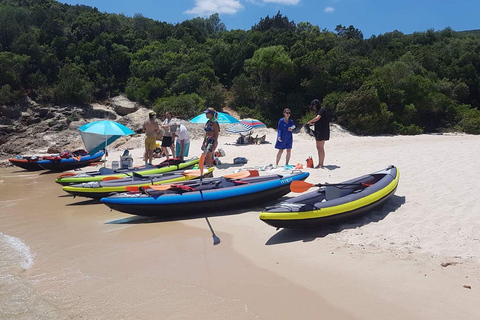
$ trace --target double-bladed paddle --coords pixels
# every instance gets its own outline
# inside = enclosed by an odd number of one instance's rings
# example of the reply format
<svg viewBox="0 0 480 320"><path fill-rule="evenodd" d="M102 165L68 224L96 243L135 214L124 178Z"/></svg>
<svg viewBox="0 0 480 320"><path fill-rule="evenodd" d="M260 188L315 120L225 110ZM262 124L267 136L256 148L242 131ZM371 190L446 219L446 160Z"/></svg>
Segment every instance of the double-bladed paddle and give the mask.
<svg viewBox="0 0 480 320"><path fill-rule="evenodd" d="M253 176L253 177L258 176L258 171L256 170L253 170L249 171L243 171L236 173L228 175L222 176L226 179L241 179ZM150 188L159 191L163 191L168 190L173 186L176 184L162 184L160 185L149 185L148 187L144 187L144 189L146 189ZM139 191L139 187L137 186L127 186L125 191L133 192L137 192ZM197 172L191 172L195 170L192 170L186 174L190 176L195 175L201 175L200 170Z"/></svg>
<svg viewBox="0 0 480 320"><path fill-rule="evenodd" d="M365 183L346 183L326 184L320 184L322 183L314 184L308 183L304 181L293 181L290 185L290 190L293 192L300 193L304 192L313 187L334 186L363 186L367 187L372 185L371 184Z"/></svg>

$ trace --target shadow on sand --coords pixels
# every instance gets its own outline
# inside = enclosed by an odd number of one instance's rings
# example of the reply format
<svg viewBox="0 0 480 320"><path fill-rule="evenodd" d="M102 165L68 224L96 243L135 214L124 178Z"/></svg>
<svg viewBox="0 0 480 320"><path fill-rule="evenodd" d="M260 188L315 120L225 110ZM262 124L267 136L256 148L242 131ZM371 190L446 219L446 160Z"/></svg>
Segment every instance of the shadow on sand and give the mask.
<svg viewBox="0 0 480 320"><path fill-rule="evenodd" d="M328 235L340 232L346 229L354 229L373 222L378 222L384 219L387 215L401 207L405 202L405 196L399 196L393 195L387 203L379 210L371 212L358 219L342 224L334 226L322 228L323 229L307 230L283 229L272 236L265 244L267 245L271 245L294 242L300 241L305 242L309 242L318 238L322 238Z"/></svg>
<svg viewBox="0 0 480 320"><path fill-rule="evenodd" d="M324 168L328 170L333 170L338 169L341 167L337 165L325 165Z"/></svg>
<svg viewBox="0 0 480 320"><path fill-rule="evenodd" d="M252 211L261 211L264 207L254 207L256 208L234 209L225 211L210 213L192 214L176 216L166 217L157 217L137 216L133 216L126 218L105 222L105 224L134 224L153 223L164 222L179 221L188 220L221 216L234 215L240 214Z"/></svg>
<svg viewBox="0 0 480 320"><path fill-rule="evenodd" d="M79 206L88 205L101 204L101 202L97 199L88 199L83 201L71 203L70 204L66 204L66 206Z"/></svg>

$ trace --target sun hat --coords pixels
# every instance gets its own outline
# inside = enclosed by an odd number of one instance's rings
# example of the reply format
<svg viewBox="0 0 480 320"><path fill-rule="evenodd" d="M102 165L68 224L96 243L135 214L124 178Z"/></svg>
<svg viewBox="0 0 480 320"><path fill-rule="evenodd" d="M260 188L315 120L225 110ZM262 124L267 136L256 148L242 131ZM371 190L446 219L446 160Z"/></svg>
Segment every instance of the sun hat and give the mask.
<svg viewBox="0 0 480 320"><path fill-rule="evenodd" d="M152 111L151 112L150 110L149 115L156 115L156 112Z"/></svg>
<svg viewBox="0 0 480 320"><path fill-rule="evenodd" d="M210 113L214 114L215 112L212 110L207 109L207 110L204 111L205 114Z"/></svg>

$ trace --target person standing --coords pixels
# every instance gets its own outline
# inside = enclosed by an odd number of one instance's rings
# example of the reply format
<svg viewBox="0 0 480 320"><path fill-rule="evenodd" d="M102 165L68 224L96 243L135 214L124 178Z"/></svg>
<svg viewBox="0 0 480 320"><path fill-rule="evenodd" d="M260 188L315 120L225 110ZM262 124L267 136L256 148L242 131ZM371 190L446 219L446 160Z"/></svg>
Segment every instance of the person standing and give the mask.
<svg viewBox="0 0 480 320"><path fill-rule="evenodd" d="M161 145L163 153L164 154L165 154L167 160L169 160L169 153L168 148L170 148L172 153L172 157L174 157L175 153L174 146L175 130L173 130L173 134L171 128L174 124L172 121L172 116L170 112L166 111L165 115L165 119L162 123L162 128L164 132Z"/></svg>
<svg viewBox="0 0 480 320"><path fill-rule="evenodd" d="M284 117L279 120L278 125L277 138L276 142L275 147L278 151L276 158L276 165L277 167L280 160L284 150L286 150L286 165L288 165L290 160L293 141L293 135L292 133L295 128L294 121L290 119L291 111L288 107L283 110Z"/></svg>
<svg viewBox="0 0 480 320"><path fill-rule="evenodd" d="M214 152L217 147L218 143L218 138L220 130L219 124L216 118L216 110L211 107L204 111L208 120L205 125L204 129L206 134L202 145L202 149L205 155L205 163L207 167L212 167L213 163L213 156Z"/></svg>
<svg viewBox="0 0 480 320"><path fill-rule="evenodd" d="M149 118L144 123L142 128L145 133L145 150L144 157L145 165L152 165L153 158L153 154L156 147L156 137L160 130L159 125L155 118L156 114L153 110L149 114Z"/></svg>
<svg viewBox="0 0 480 320"><path fill-rule="evenodd" d="M306 123L310 125L314 124L314 134L318 153L319 163L315 168L324 168L325 150L324 146L326 141L328 141L330 137L330 121L327 109L323 107L318 99L314 99L311 103L311 107L316 113L316 117Z"/></svg>
<svg viewBox="0 0 480 320"><path fill-rule="evenodd" d="M176 139L175 154L178 159L182 161L184 161L184 157L188 157L189 150L190 144L190 137L187 128L183 125L181 124L177 126L175 134L176 134Z"/></svg>

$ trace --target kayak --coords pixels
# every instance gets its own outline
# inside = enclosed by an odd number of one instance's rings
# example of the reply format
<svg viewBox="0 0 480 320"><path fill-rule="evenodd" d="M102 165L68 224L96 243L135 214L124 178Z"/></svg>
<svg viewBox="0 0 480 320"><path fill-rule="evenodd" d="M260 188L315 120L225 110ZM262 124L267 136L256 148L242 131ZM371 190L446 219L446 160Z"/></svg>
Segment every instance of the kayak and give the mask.
<svg viewBox="0 0 480 320"><path fill-rule="evenodd" d="M395 193L399 180L399 170L394 166L389 166L388 168L344 182L330 185L326 184L315 191L307 193L266 208L260 215L260 219L264 222L274 227L281 228L304 229L314 229L341 223L358 218L380 207Z"/></svg>
<svg viewBox="0 0 480 320"><path fill-rule="evenodd" d="M156 185L170 183L180 182L200 177L199 170L184 170L180 171L174 171L161 174L147 175L139 175L135 174L131 177L125 178L114 179L103 181L94 181L78 184L74 184L62 187L64 188L62 189L71 195L98 199L109 196L112 192L126 192L128 187L147 187L151 185ZM204 169L203 177L212 177L214 168Z"/></svg>
<svg viewBox="0 0 480 320"><path fill-rule="evenodd" d="M143 166L132 169L121 169L115 170L104 167L97 171L85 172L77 174L75 173L67 173L58 177L55 182L65 186L71 184L75 184L93 181L101 181L107 177L122 178L131 177L135 173L142 175L148 175L164 173L179 170L192 168L194 166L199 163L199 159L196 157L182 162L177 159L172 159L166 160L157 165L148 167Z"/></svg>
<svg viewBox="0 0 480 320"><path fill-rule="evenodd" d="M40 156L17 156L16 158L12 158L8 159L11 164L18 167L25 169L29 171L34 171L43 170L43 168L42 167L38 165L38 160L40 160L44 157Z"/></svg>
<svg viewBox="0 0 480 320"><path fill-rule="evenodd" d="M86 151L83 150L74 152L71 153L67 152L59 155L51 156L46 156L41 160L37 162L39 166L46 170L55 171L63 171L70 170L87 166L94 162L98 162L103 156L105 152L102 150L98 152L93 155L88 154Z"/></svg>
<svg viewBox="0 0 480 320"><path fill-rule="evenodd" d="M308 172L295 171L284 175L277 174L258 176L251 176L239 179L232 179L225 177L197 180L192 180L172 185L170 189L163 191L152 189L147 189L143 192L125 193L110 196L100 199L103 203L112 209L131 214L145 216L154 216L164 218L173 218L183 216L194 216L201 213L211 213L262 205L275 200L290 192L290 183L299 180L303 180L310 176Z"/></svg>

